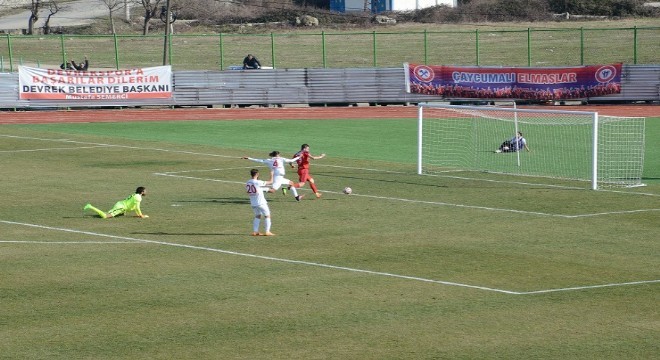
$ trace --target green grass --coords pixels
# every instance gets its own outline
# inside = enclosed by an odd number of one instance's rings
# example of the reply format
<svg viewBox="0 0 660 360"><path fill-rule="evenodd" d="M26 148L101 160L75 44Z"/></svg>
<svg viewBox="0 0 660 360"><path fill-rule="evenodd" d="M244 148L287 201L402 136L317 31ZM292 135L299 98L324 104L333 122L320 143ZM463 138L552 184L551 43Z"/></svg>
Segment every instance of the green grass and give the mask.
<svg viewBox="0 0 660 360"><path fill-rule="evenodd" d="M618 21L590 22L556 22L448 25L444 24L399 24L393 27L356 30L312 29L281 30L270 33L240 34L179 33L172 36L169 62L175 70L216 70L242 64L242 59L248 52L257 55L263 65L279 68L314 68L399 67L403 62L452 65L511 66L570 66L619 62L630 64L656 64L660 62L660 29L656 19L627 19ZM59 66L63 58L82 59L83 55L89 55L92 69L107 68L129 68L161 65L163 61L163 34L154 34L146 36L121 34L116 37L109 35L77 35L11 36L0 42L1 71L17 71L18 65L48 67Z"/></svg>
<svg viewBox="0 0 660 360"><path fill-rule="evenodd" d="M3 171L0 228L0 358L61 359L82 358L105 359L481 359L485 358L652 359L660 349L660 319L657 311L658 283L567 290L572 287L659 280L660 152L660 118L648 119L644 187L620 192L579 190L444 177L415 176L415 120L233 121L108 123L97 124L3 125L0 137L0 167ZM243 190L249 168L260 164L238 159L243 155L264 158L271 149L293 154L302 142L310 142L313 153L327 152L327 158L314 162L313 172L324 198L297 203L289 196L269 195L275 238L250 238L252 212ZM141 184L149 189L142 207L149 219L126 217L102 220L80 211L86 201L106 210ZM354 187L354 196L339 193L344 186ZM526 293L553 289L565 291Z"/></svg>

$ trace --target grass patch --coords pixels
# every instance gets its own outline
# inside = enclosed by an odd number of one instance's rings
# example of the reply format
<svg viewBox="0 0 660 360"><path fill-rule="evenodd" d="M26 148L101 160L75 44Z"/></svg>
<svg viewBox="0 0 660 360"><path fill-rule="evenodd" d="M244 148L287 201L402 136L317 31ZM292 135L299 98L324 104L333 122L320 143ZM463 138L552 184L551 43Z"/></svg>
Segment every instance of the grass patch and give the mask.
<svg viewBox="0 0 660 360"><path fill-rule="evenodd" d="M248 52L256 55L264 65L279 68L294 68L399 67L404 62L453 65L514 66L561 66L618 62L644 64L657 64L660 59L660 28L652 18L628 20L595 22L572 22L472 24L402 24L395 27L363 30L305 29L248 34L227 33L223 34L178 33L173 35L170 63L174 70L217 70L240 64ZM89 54L92 68L129 68L162 65L163 34L154 34L149 36L133 35L82 35L8 36L8 41L0 41L0 56L5 59L1 71L16 71L18 65L58 67L63 57L76 59ZM10 64L10 46L12 56Z"/></svg>
<svg viewBox="0 0 660 360"><path fill-rule="evenodd" d="M660 135L660 118L647 120L646 187L622 193L566 189L444 177L421 177L414 174L415 120L231 121L26 125L5 125L0 146L4 201L0 205L0 287L3 358L178 358L182 359L253 358L433 359L444 358L652 358L658 351L657 283L530 294L526 292L660 279L657 265L660 198L660 166L655 145ZM312 170L324 198L297 202L278 193L269 195L275 238L250 238L252 213L243 190L249 168L260 165L238 158L243 155L264 158L271 149L293 154L302 142L310 142L313 153L327 152L327 158L315 161ZM103 220L81 212L88 201L106 210L140 184L149 190L142 207L149 219L125 217ZM355 195L341 195L343 186L352 186ZM555 216L608 213L604 215L570 218ZM619 210L657 210L622 214Z"/></svg>

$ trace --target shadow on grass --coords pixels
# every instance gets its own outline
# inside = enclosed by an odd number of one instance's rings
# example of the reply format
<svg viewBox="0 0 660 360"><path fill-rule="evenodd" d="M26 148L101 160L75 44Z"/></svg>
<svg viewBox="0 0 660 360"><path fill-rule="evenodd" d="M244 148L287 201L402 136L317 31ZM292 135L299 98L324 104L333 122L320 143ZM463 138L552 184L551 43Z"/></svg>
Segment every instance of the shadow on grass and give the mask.
<svg viewBox="0 0 660 360"><path fill-rule="evenodd" d="M243 198L232 197L228 198L214 198L195 200L179 200L173 201L176 203L208 203L231 204L250 204L250 200L247 198Z"/></svg>
<svg viewBox="0 0 660 360"><path fill-rule="evenodd" d="M137 235L148 235L171 236L242 236L240 235L249 236L245 233L201 233L171 232L133 232L130 234Z"/></svg>
<svg viewBox="0 0 660 360"><path fill-rule="evenodd" d="M357 176L339 175L332 173L319 173L326 177L331 178L342 179L363 180L367 180L371 182L393 183L398 184L405 184L419 186L425 186L437 188L450 188L446 185L430 184L424 184L420 182L410 182L402 181L399 179L394 179L390 180L384 179L380 179L369 176L363 176L365 177Z"/></svg>

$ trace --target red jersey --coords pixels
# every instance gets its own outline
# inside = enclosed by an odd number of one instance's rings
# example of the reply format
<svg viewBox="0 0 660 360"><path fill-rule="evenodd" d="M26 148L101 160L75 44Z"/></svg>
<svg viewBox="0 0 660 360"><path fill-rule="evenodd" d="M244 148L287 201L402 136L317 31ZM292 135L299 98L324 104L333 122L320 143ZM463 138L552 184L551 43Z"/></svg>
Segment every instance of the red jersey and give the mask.
<svg viewBox="0 0 660 360"><path fill-rule="evenodd" d="M309 169L310 159L310 155L309 151L305 151L301 150L295 154L294 158L298 157L300 158L296 161L298 166L298 170L305 169Z"/></svg>

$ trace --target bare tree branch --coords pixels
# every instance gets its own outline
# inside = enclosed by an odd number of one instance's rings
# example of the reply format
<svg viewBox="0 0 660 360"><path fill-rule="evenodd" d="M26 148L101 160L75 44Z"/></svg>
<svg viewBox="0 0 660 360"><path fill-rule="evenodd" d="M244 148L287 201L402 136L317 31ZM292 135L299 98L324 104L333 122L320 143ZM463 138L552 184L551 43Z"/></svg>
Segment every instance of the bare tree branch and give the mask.
<svg viewBox="0 0 660 360"><path fill-rule="evenodd" d="M143 35L147 35L149 31L149 21L155 17L157 18L160 10L160 6L161 0L138 0L138 3L143 7L144 11Z"/></svg>
<svg viewBox="0 0 660 360"><path fill-rule="evenodd" d="M60 9L60 8L56 1L52 0L47 4L49 12L49 13L43 27L43 33L46 34L50 34L51 32L50 23L51 17L61 10Z"/></svg>
<svg viewBox="0 0 660 360"><path fill-rule="evenodd" d="M109 13L110 29L111 33L115 35L116 31L114 20L114 13L124 8L125 4L125 0L100 0L106 7L107 8Z"/></svg>

